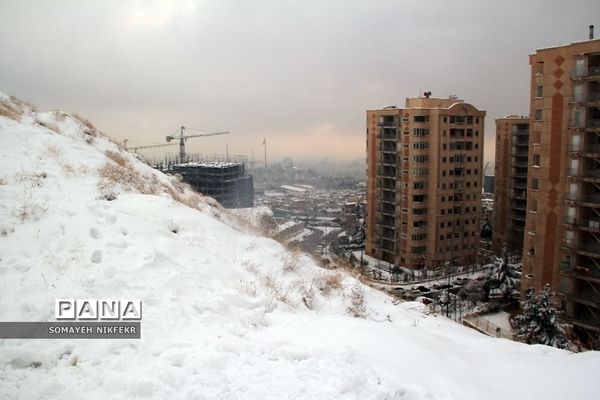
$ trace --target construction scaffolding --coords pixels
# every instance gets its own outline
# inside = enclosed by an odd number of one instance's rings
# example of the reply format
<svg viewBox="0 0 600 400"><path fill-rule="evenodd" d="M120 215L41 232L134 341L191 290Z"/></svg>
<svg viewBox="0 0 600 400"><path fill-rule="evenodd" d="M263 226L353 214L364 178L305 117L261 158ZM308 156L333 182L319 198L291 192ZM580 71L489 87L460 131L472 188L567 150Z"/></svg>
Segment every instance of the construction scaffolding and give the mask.
<svg viewBox="0 0 600 400"><path fill-rule="evenodd" d="M224 208L242 208L253 207L254 190L253 189L253 177L245 173L245 163L238 161L203 161L199 160L185 163L165 163L158 168L164 170L164 172L181 175L182 179L189 184L195 189L204 195L212 197L220 203Z"/></svg>

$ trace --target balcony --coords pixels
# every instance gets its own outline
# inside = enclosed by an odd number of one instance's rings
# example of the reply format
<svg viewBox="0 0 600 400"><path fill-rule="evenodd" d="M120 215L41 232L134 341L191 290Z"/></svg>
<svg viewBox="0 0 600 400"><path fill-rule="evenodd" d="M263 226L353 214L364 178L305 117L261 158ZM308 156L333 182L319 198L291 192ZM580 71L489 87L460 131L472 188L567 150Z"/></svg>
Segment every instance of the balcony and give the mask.
<svg viewBox="0 0 600 400"><path fill-rule="evenodd" d="M577 103L585 105L594 105L598 103L600 103L600 93L595 92L591 92L586 95L572 96L569 99L569 103Z"/></svg>
<svg viewBox="0 0 600 400"><path fill-rule="evenodd" d="M600 282L600 269L596 267L592 266L583 266L577 265L573 267L569 265L563 265L561 262L560 267L560 273L565 276L595 282Z"/></svg>
<svg viewBox="0 0 600 400"><path fill-rule="evenodd" d="M392 142L387 141L383 141L378 148L379 151L381 152L385 152L396 153L397 151L396 144Z"/></svg>
<svg viewBox="0 0 600 400"><path fill-rule="evenodd" d="M574 241L570 241L564 240L562 247L567 250L583 255L590 257L596 258L600 258L600 243L582 243Z"/></svg>
<svg viewBox="0 0 600 400"><path fill-rule="evenodd" d="M577 203L594 207L600 207L600 193L585 194L571 193L566 193L564 198L568 201L576 202Z"/></svg>
<svg viewBox="0 0 600 400"><path fill-rule="evenodd" d="M600 307L600 295L592 292L583 292L578 290L570 293L566 292L561 293L573 301L580 303L589 305L593 307Z"/></svg>
<svg viewBox="0 0 600 400"><path fill-rule="evenodd" d="M572 324L586 329L591 330L598 332L600 332L600 321L596 318L589 316L591 317L582 318L578 318L567 316L567 320Z"/></svg>
<svg viewBox="0 0 600 400"><path fill-rule="evenodd" d="M581 131L588 131L595 132L600 131L600 119L596 118L595 119L591 119L585 122L577 120L569 120L567 127L572 130Z"/></svg>
<svg viewBox="0 0 600 400"><path fill-rule="evenodd" d="M528 136L529 134L529 130L527 129L517 129L513 131L512 134L518 136Z"/></svg>
<svg viewBox="0 0 600 400"><path fill-rule="evenodd" d="M395 219L393 218L388 217L384 217L377 220L376 224L382 226L382 227L393 228L391 229L395 228Z"/></svg>
<svg viewBox="0 0 600 400"><path fill-rule="evenodd" d="M596 155L596 156L600 154L600 144L580 144L576 145L569 145L567 150L571 153L584 154Z"/></svg>
<svg viewBox="0 0 600 400"><path fill-rule="evenodd" d="M388 128L383 128L380 132L378 136L379 139L389 141L396 141L396 129Z"/></svg>
<svg viewBox="0 0 600 400"><path fill-rule="evenodd" d="M571 78L575 80L593 80L600 79L600 66L588 66L587 70L571 70Z"/></svg>
<svg viewBox="0 0 600 400"><path fill-rule="evenodd" d="M576 229L593 232L600 232L600 220L595 220L589 219L568 217L564 220L566 224L571 226L571 228Z"/></svg>
<svg viewBox="0 0 600 400"><path fill-rule="evenodd" d="M600 169L584 169L581 171L577 169L566 169L566 177L586 181L592 181L592 182L600 180Z"/></svg>

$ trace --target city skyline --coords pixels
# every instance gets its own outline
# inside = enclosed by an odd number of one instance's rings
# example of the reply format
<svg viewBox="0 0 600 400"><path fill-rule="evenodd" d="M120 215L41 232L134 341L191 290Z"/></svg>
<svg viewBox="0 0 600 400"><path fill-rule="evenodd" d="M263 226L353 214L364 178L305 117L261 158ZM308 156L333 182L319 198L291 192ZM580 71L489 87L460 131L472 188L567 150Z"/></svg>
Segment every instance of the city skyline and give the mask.
<svg viewBox="0 0 600 400"><path fill-rule="evenodd" d="M399 105L429 89L435 97L460 96L487 110L485 160L493 173L494 155L494 119L528 112L529 74L528 55L543 47L586 40L590 17L596 10L592 1L579 1L576 6L558 1L521 3L511 2L488 4L474 2L410 4L388 1L374 3L360 2L252 2L120 2L85 3L75 2L0 2L0 42L5 51L0 63L0 90L38 105L43 109L60 109L81 114L115 139L129 139L133 144L161 143L182 124L211 131L230 130L232 135L189 142L190 152L222 153L254 155L261 160L263 140L266 136L270 161L289 156L297 160L348 160L366 157L364 110Z"/></svg>

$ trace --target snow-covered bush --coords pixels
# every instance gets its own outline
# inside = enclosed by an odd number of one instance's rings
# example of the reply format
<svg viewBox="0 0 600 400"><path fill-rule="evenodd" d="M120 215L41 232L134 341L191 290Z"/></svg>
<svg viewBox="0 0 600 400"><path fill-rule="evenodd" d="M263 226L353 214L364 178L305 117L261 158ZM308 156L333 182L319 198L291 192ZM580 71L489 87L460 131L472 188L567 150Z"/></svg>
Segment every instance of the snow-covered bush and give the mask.
<svg viewBox="0 0 600 400"><path fill-rule="evenodd" d="M538 295L533 288L529 288L526 292L525 300L522 305L522 313L514 317L512 321L512 325L518 338L528 344L542 344L559 348L566 348L568 343L563 329L557 321L557 317L558 311L553 306L551 302L552 290L547 283Z"/></svg>
<svg viewBox="0 0 600 400"><path fill-rule="evenodd" d="M503 258L494 257L493 264L491 269L486 276L484 285L488 291L488 298L494 303L499 303L508 306L512 304L516 306L516 301L520 296L520 288L521 268L521 264L513 264L509 262L506 248L503 248Z"/></svg>

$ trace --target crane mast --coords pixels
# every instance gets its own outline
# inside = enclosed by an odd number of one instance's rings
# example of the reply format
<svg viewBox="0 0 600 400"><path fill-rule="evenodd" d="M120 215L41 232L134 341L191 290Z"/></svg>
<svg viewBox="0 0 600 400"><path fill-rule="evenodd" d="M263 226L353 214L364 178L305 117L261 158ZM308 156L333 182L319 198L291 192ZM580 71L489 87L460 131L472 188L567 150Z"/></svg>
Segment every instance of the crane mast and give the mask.
<svg viewBox="0 0 600 400"><path fill-rule="evenodd" d="M179 139L179 158L180 162L185 162L186 157L185 146L185 141L188 139L198 137L216 136L219 135L229 134L230 132L226 131L220 132L211 132L207 133L193 134L185 135L184 132L186 130L196 130L191 128L187 128L182 125L179 129L179 136L169 135L165 137L168 144L175 139Z"/></svg>

